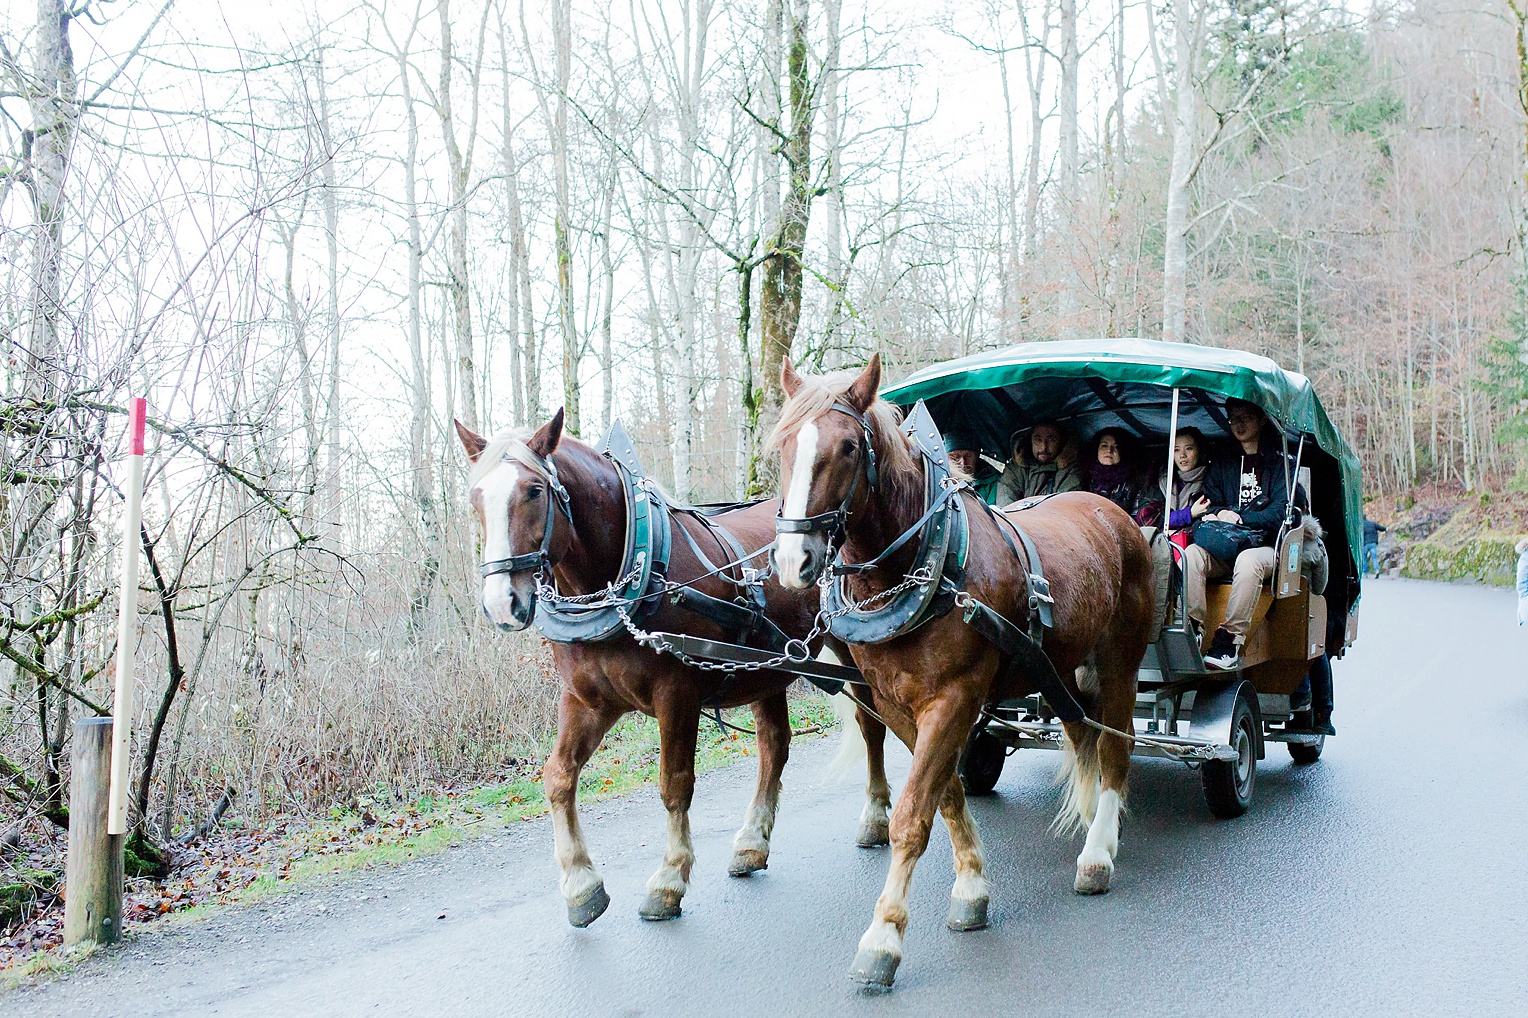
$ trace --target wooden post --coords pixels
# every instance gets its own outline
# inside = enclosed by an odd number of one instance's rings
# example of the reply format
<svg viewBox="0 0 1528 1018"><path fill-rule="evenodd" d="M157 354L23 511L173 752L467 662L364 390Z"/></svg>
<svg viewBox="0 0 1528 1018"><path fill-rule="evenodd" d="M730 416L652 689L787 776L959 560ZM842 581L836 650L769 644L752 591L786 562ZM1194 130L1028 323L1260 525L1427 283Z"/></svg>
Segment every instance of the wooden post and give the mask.
<svg viewBox="0 0 1528 1018"><path fill-rule="evenodd" d="M136 642L136 618L140 552L139 547L144 463L146 400L140 397L131 400L129 440L122 537L122 564L117 642L115 663L114 738L111 760L109 830L114 836L128 833L128 805L133 683Z"/></svg>
<svg viewBox="0 0 1528 1018"><path fill-rule="evenodd" d="M124 877L123 852L125 836L108 834L108 806L114 721L109 717L92 717L74 721L72 737L64 943L69 946L85 941L103 944L117 943L121 935Z"/></svg>

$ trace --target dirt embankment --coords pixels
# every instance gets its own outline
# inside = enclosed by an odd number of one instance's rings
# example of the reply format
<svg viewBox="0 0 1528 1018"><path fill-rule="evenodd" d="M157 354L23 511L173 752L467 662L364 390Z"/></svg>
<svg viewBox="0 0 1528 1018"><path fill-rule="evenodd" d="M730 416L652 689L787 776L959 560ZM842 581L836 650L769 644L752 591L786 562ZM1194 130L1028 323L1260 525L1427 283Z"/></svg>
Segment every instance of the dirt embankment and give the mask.
<svg viewBox="0 0 1528 1018"><path fill-rule="evenodd" d="M1528 492L1466 492L1456 487L1424 486L1403 495L1372 499L1365 503L1366 515L1390 528L1382 537L1380 548L1382 569L1415 578L1511 585L1515 574L1515 543L1528 533Z"/></svg>

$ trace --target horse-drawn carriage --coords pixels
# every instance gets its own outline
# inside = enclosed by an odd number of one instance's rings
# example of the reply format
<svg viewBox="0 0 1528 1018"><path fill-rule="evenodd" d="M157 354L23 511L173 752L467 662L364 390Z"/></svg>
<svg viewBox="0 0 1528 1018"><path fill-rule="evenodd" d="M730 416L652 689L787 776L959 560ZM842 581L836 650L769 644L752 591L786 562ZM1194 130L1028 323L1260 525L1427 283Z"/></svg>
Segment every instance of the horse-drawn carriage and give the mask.
<svg viewBox="0 0 1528 1018"><path fill-rule="evenodd" d="M1323 524L1330 569L1323 593L1313 592L1300 567L1304 529L1289 526L1279 537L1277 573L1258 601L1239 668L1232 674L1207 670L1202 652L1225 613L1229 587L1210 585L1201 643L1190 628L1180 571L1174 566L1166 616L1140 667L1134 753L1199 761L1207 800L1216 815L1235 816L1245 811L1253 794L1256 766L1268 742L1284 742L1296 763L1312 763L1322 752L1325 736L1310 731L1307 672L1341 655L1357 634L1362 510L1358 460L1329 419L1306 377L1282 370L1270 359L1229 350L1138 340L1090 340L1020 345L934 365L881 392L883 398L908 409L923 400L937 425L977 437L984 452L1008 456L1009 437L1041 421L1057 421L1082 437L1112 426L1132 434L1156 464L1172 470L1170 452L1177 429L1192 427L1209 436L1228 435L1225 401L1238 398L1258 405L1281 435L1291 472L1309 499L1309 511ZM970 792L987 792L996 784L1007 752L1020 747L1061 748L1061 729L1048 705L1037 695L994 706L962 756L961 773ZM1298 488L1287 486L1292 501Z"/></svg>
<svg viewBox="0 0 1528 1018"><path fill-rule="evenodd" d="M1086 895L1107 892L1114 866L1131 750L1199 764L1212 810L1228 817L1246 809L1265 741L1285 741L1297 760L1314 761L1323 743L1292 698L1315 662L1340 655L1356 633L1362 512L1357 463L1304 380L1259 357L1179 344L1108 340L1024 345L930 367L879 395L879 357L859 373L805 380L786 364L782 379L788 397L771 443L780 460L781 498L720 508L680 505L646 477L627 434L616 424L599 450L562 435L562 412L542 427L484 438L457 425L472 466L469 499L484 525L482 609L500 629L541 628L563 681L558 737L543 774L570 923L586 927L611 903L584 843L575 806L578 774L611 725L633 709L657 717L661 743L659 786L670 819L663 863L648 882L643 919L677 918L694 859L688 823L696 734L703 710L752 704L759 742L759 779L728 868L737 877L765 868L790 732L784 689L797 676L852 695L869 771L858 844L893 848L887 882L850 972L855 980L889 987L901 960L909 884L937 809L950 831L956 874L947 926L960 932L986 926L988 906L984 853L963 789L991 790L1010 748L1033 746L1067 750L1061 829L1087 832L1073 887ZM1223 434L1228 399L1254 403L1277 429L1289 498L1268 589L1257 601L1235 673L1211 675L1187 617L1183 583L1174 590L1135 521L1113 502L1087 492L995 509L952 469L939 428L961 427L989 453L1007 454L1008 436L1044 418L1086 433L1121 427L1166 462L1178 427ZM1307 492L1309 513L1325 524L1329 569L1324 594L1306 580L1295 492ZM894 812L881 750L888 728L915 754ZM1209 591L1202 619L1209 634L1227 608L1224 591Z"/></svg>

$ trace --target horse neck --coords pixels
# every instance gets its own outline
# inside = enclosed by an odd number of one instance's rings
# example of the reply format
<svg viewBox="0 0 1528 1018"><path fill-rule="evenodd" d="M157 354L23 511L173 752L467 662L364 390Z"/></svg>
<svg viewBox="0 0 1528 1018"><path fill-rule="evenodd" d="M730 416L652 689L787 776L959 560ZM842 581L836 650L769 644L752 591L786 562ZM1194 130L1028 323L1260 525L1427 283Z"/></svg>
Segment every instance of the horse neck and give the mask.
<svg viewBox="0 0 1528 1018"><path fill-rule="evenodd" d="M880 554L924 513L925 482L921 457L913 456L902 464L878 453L878 483L871 489L861 475L861 491L857 494L845 527L843 560L850 563L867 561ZM912 539L876 572L896 583L910 566L919 542ZM893 436L892 441L899 440L900 436Z"/></svg>
<svg viewBox="0 0 1528 1018"><path fill-rule="evenodd" d="M610 460L575 440L564 440L553 457L561 482L568 491L573 523L573 536L565 552L552 569L560 587L567 594L592 593L616 579L623 562L626 506L620 477Z"/></svg>

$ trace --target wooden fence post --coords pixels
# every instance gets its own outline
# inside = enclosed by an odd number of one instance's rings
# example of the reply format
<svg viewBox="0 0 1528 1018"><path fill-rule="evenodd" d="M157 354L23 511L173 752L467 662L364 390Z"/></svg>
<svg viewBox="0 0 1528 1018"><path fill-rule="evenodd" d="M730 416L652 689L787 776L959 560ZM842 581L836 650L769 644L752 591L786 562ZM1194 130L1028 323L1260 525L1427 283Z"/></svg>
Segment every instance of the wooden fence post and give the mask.
<svg viewBox="0 0 1528 1018"><path fill-rule="evenodd" d="M103 944L115 943L120 939L123 909L125 835L108 834L108 807L113 737L113 718L94 717L75 720L72 731L68 853L66 870L64 942L67 946L86 941Z"/></svg>

